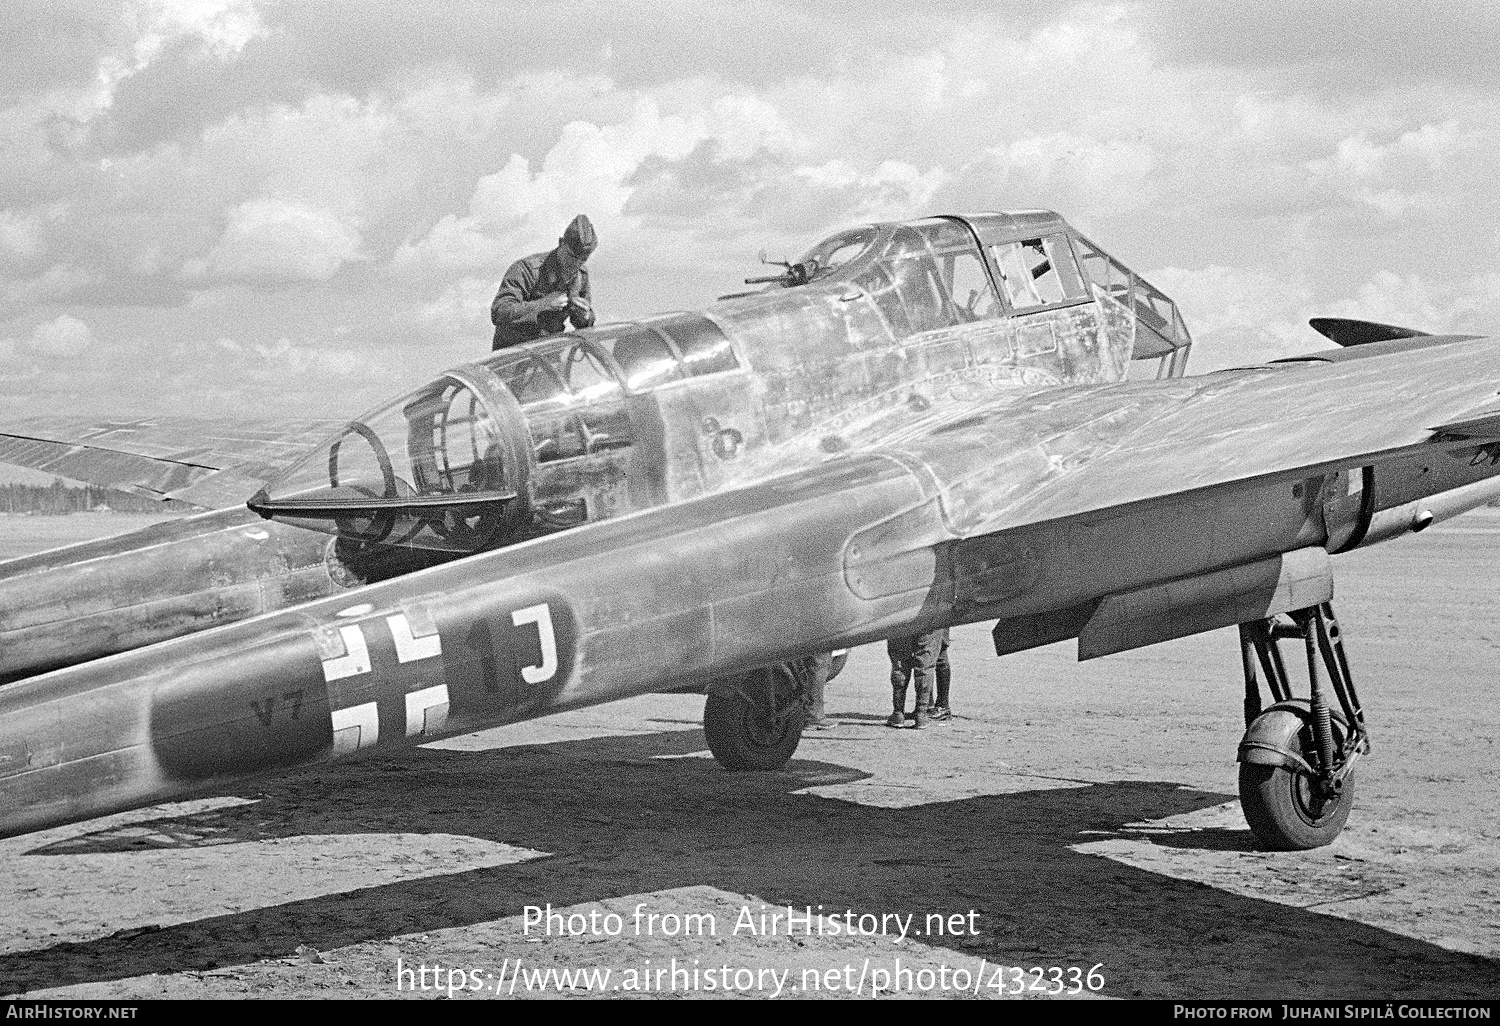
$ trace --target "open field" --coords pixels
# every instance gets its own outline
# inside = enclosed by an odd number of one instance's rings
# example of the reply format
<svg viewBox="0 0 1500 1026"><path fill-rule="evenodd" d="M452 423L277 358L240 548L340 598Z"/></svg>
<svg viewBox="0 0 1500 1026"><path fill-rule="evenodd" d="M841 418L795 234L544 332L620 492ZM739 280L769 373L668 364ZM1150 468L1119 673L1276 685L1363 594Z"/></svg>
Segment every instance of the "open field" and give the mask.
<svg viewBox="0 0 1500 1026"><path fill-rule="evenodd" d="M71 544L135 530L171 518L146 514L100 513L79 513L67 515L0 515L0 560L11 559Z"/></svg>
<svg viewBox="0 0 1500 1026"><path fill-rule="evenodd" d="M439 742L400 757L317 767L217 796L0 841L9 897L0 910L0 993L90 997L379 996L438 994L396 970L442 964L420 980L526 995L532 969L611 969L601 987L706 994L709 969L747 995L792 991L832 994L905 981L936 996L960 969L982 997L1016 989L1015 967L1096 970L1103 997L1500 998L1500 510L1487 508L1407 539L1337 558L1337 607L1374 736L1374 753L1359 766L1355 810L1343 838L1325 850L1287 854L1258 851L1236 803L1234 749L1242 728L1238 648L1225 630L1087 664L1074 662L1071 642L996 660L985 624L954 631L954 723L920 732L888 730L884 650L860 648L828 693L837 729L808 735L785 773L724 773L705 753L698 696L651 696ZM0 519L0 552L10 555L145 522L129 516ZM811 919L813 934L747 932L744 921L790 906L839 916L913 916L904 940L890 917L873 936L827 936L829 919ZM596 917L578 936L549 935L523 918L529 905ZM942 915L943 935L925 933L929 915Z"/></svg>

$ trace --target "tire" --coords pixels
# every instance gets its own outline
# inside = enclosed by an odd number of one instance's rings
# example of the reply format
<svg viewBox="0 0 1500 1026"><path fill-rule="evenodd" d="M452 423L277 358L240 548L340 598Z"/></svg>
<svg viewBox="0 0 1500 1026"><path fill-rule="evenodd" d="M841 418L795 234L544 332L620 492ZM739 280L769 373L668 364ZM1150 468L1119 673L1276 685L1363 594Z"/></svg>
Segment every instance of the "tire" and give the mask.
<svg viewBox="0 0 1500 1026"><path fill-rule="evenodd" d="M751 674L741 685L751 693L765 684L762 674L774 674L777 703L787 709L780 719L773 717L767 707L752 702L735 690L710 690L704 708L704 730L709 748L717 761L726 769L734 771L769 771L783 769L799 745L804 724L804 710L789 675L776 669Z"/></svg>
<svg viewBox="0 0 1500 1026"><path fill-rule="evenodd" d="M828 675L826 679L831 682L834 679L842 672L846 665L849 657L847 650L833 656Z"/></svg>
<svg viewBox="0 0 1500 1026"><path fill-rule="evenodd" d="M1253 833L1268 849L1282 851L1308 850L1330 844L1344 828L1354 800L1354 773L1344 776L1341 791L1332 800L1322 801L1314 793L1312 780L1307 774L1281 766L1241 763L1239 767L1239 791L1243 813ZM1308 728L1293 737L1290 747L1303 757L1313 747ZM1335 724L1335 740L1340 743L1343 737Z"/></svg>

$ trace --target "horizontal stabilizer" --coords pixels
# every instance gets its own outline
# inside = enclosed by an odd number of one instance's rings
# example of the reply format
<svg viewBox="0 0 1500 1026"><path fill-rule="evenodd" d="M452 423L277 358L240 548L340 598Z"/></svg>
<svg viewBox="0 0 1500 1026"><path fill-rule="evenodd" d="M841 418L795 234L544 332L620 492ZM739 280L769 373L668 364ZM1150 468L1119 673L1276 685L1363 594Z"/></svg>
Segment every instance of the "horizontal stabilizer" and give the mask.
<svg viewBox="0 0 1500 1026"><path fill-rule="evenodd" d="M1390 340L1425 336L1432 333L1415 329L1356 319L1324 317L1311 319L1309 323L1314 329L1340 346L1349 347Z"/></svg>

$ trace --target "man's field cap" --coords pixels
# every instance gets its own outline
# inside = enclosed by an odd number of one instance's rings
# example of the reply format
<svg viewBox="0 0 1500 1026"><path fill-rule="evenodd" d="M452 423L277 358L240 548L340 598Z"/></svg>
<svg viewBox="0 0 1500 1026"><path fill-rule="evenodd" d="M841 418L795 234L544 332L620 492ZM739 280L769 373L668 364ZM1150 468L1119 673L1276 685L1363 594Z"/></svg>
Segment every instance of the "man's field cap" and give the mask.
<svg viewBox="0 0 1500 1026"><path fill-rule="evenodd" d="M597 247L597 236L589 218L583 214L579 214L569 224L563 236L562 240L575 255L581 258L587 258Z"/></svg>

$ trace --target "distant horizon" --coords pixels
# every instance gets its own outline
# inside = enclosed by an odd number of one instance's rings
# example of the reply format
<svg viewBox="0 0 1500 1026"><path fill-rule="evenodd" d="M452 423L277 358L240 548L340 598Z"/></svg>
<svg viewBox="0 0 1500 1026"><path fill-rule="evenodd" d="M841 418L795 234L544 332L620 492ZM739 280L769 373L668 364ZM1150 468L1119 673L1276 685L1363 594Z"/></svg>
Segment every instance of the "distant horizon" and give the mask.
<svg viewBox="0 0 1500 1026"><path fill-rule="evenodd" d="M86 483L63 477L59 475L6 464L0 462L0 485L17 484L40 486L50 486L54 480L62 480L65 484L75 487L83 487Z"/></svg>

